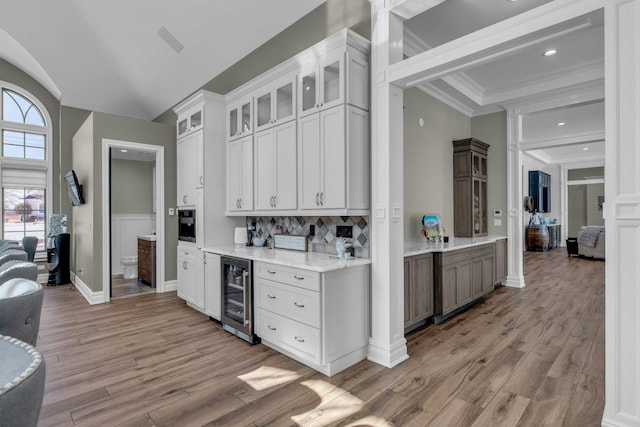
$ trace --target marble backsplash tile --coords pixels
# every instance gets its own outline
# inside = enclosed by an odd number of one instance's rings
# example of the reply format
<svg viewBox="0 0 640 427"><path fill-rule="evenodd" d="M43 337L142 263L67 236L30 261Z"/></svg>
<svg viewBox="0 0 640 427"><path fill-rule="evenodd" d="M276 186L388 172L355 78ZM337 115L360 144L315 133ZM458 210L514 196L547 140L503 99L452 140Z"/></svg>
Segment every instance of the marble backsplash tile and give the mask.
<svg viewBox="0 0 640 427"><path fill-rule="evenodd" d="M313 216L309 217L297 216L281 217L259 216L246 218L247 224L256 223L256 235L259 237L270 238L276 233L309 236L310 251L334 254L336 253L335 245L336 241L337 226L351 226L353 237L350 241L353 245L355 257L369 258L369 243L370 239L368 223L368 217L358 216ZM311 225L314 225L314 235L310 236Z"/></svg>

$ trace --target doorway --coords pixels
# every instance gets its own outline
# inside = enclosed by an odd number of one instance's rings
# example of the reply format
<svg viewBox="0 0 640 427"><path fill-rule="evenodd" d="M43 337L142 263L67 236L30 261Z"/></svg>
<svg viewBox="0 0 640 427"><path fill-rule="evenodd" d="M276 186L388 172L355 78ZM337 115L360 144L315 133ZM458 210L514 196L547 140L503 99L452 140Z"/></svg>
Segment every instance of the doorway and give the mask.
<svg viewBox="0 0 640 427"><path fill-rule="evenodd" d="M103 140L103 231L103 278L105 301L149 293L162 292L164 287L164 190L164 147L124 141Z"/></svg>

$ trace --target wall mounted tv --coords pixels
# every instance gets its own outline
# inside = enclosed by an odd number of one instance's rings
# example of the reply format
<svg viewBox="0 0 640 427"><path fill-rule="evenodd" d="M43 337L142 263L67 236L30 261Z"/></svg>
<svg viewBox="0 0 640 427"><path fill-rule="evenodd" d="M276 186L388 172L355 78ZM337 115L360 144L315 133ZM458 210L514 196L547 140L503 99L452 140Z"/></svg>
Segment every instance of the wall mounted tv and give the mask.
<svg viewBox="0 0 640 427"><path fill-rule="evenodd" d="M73 169L65 175L65 180L68 192L69 197L72 205L77 206L85 203L83 196L83 187L79 183L76 175Z"/></svg>

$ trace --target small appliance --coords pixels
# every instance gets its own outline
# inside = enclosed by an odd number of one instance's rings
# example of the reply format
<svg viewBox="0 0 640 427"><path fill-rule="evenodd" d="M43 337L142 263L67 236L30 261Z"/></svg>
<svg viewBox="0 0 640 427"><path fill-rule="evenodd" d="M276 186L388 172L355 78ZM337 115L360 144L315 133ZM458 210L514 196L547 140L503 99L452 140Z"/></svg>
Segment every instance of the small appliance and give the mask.
<svg viewBox="0 0 640 427"><path fill-rule="evenodd" d="M196 213L195 209L187 209L178 211L179 221L178 240L192 242L196 243Z"/></svg>

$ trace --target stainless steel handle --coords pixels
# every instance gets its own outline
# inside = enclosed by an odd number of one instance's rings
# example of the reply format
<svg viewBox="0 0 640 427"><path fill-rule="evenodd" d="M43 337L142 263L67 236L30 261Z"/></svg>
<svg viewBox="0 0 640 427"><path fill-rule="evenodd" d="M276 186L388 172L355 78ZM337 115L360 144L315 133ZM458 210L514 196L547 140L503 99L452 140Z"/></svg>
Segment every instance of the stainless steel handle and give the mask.
<svg viewBox="0 0 640 427"><path fill-rule="evenodd" d="M300 280L304 280L304 277L303 276L295 275L294 274L294 278Z"/></svg>
<svg viewBox="0 0 640 427"><path fill-rule="evenodd" d="M183 203L186 204L187 200L186 201L187 197L186 195L183 195Z"/></svg>
<svg viewBox="0 0 640 427"><path fill-rule="evenodd" d="M243 298L244 303L243 316L244 324L245 326L249 324L250 319L247 318L248 310L247 308L250 306L250 302L248 301L249 297L249 293L247 290L247 279L248 273L247 271L243 271L242 275L244 299Z"/></svg>
<svg viewBox="0 0 640 427"><path fill-rule="evenodd" d="M277 328L270 326L272 325L267 325L267 328L272 331L275 331Z"/></svg>
<svg viewBox="0 0 640 427"><path fill-rule="evenodd" d="M297 341L303 343L301 342L305 342L303 338L298 336L296 336L293 338Z"/></svg>
<svg viewBox="0 0 640 427"><path fill-rule="evenodd" d="M324 194L322 191L320 194L320 205L323 206L324 204Z"/></svg>
<svg viewBox="0 0 640 427"><path fill-rule="evenodd" d="M294 302L294 304L296 307L303 308L305 307L304 304L299 304L301 303Z"/></svg>
<svg viewBox="0 0 640 427"><path fill-rule="evenodd" d="M316 205L319 206L319 192L317 192L316 195Z"/></svg>
<svg viewBox="0 0 640 427"><path fill-rule="evenodd" d="M270 299L276 299L276 296L268 294L267 293L267 297Z"/></svg>
<svg viewBox="0 0 640 427"><path fill-rule="evenodd" d="M242 198L240 198L239 201L239 208L242 208Z"/></svg>
<svg viewBox="0 0 640 427"><path fill-rule="evenodd" d="M199 179L200 183L200 185L204 185L203 178L202 174Z"/></svg>
<svg viewBox="0 0 640 427"><path fill-rule="evenodd" d="M276 271L272 270L268 270L266 271L270 274L276 274Z"/></svg>

